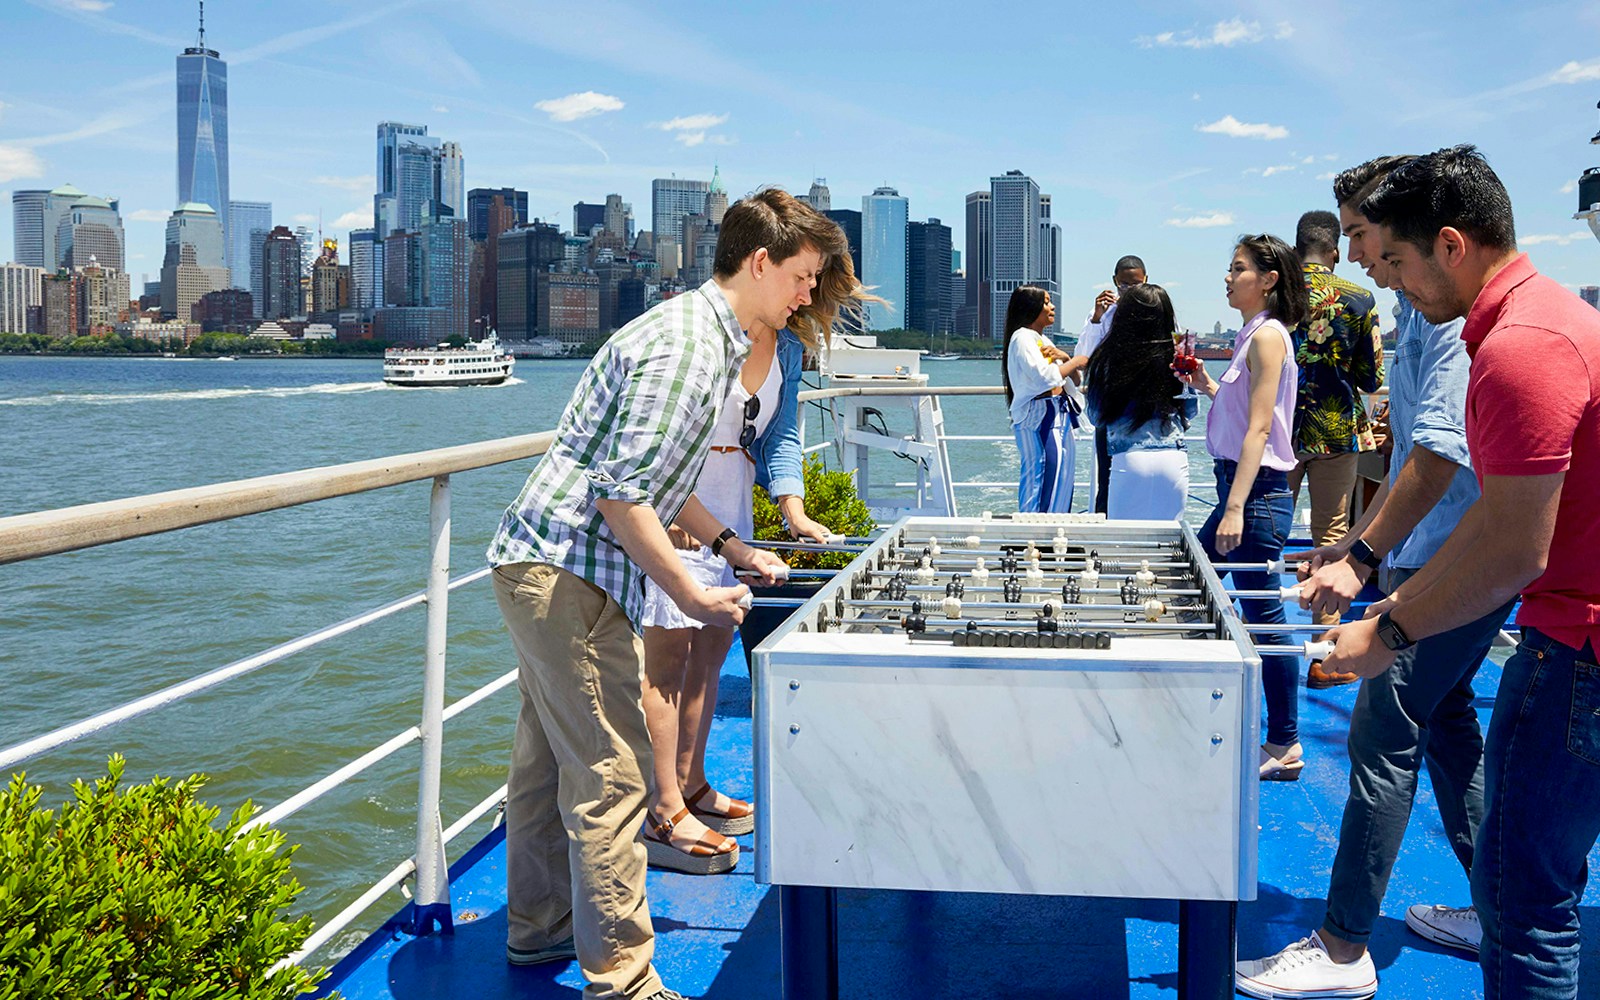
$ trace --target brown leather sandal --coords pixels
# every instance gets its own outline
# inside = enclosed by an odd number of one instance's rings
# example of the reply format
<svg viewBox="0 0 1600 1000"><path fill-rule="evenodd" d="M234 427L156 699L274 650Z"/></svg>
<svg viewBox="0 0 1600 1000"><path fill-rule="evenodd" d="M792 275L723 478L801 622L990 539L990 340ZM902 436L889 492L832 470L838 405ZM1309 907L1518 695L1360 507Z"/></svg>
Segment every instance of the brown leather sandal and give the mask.
<svg viewBox="0 0 1600 1000"><path fill-rule="evenodd" d="M708 875L725 873L734 869L738 863L739 851L737 843L711 829L686 850L671 844L670 838L677 825L690 815L690 810L686 806L669 820L660 823L646 812L646 829L641 834L647 851L648 864L652 867L696 875Z"/></svg>
<svg viewBox="0 0 1600 1000"><path fill-rule="evenodd" d="M730 807L725 813L714 810L716 795L708 782L695 791L685 795L685 801L696 816L711 829L728 836L736 836L752 833L754 828L754 806L749 802L729 797ZM702 800L707 800L711 805L701 805Z"/></svg>

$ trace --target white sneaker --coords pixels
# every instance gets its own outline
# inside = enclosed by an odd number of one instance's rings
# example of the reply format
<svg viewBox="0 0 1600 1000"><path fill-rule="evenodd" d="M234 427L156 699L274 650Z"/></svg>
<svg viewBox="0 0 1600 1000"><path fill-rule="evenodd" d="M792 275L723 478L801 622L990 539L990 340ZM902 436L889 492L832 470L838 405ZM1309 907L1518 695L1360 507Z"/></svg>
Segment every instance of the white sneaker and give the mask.
<svg viewBox="0 0 1600 1000"><path fill-rule="evenodd" d="M1474 907L1456 908L1440 905L1426 905L1418 904L1408 908L1405 919L1407 927L1430 942L1474 955L1478 955L1482 934L1481 925Z"/></svg>
<svg viewBox="0 0 1600 1000"><path fill-rule="evenodd" d="M1262 959L1236 963L1235 985L1238 993L1265 1000L1365 1000L1376 995L1377 987L1375 967L1368 952L1351 963L1336 963L1330 958L1318 933L1314 931L1311 936L1287 947L1278 953Z"/></svg>

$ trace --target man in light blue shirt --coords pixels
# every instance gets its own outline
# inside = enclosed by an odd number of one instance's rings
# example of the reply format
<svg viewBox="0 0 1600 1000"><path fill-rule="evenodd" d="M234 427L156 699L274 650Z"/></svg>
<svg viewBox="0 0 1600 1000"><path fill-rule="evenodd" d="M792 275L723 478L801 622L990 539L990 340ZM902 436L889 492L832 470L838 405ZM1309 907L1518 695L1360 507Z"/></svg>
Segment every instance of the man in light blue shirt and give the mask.
<svg viewBox="0 0 1600 1000"><path fill-rule="evenodd" d="M1425 639L1400 654L1389 671L1362 684L1351 718L1349 734L1350 786L1321 929L1273 956L1237 963L1236 984L1245 995L1263 997L1285 995L1367 997L1375 995L1378 979L1367 948L1410 815L1421 764L1427 762L1446 835L1465 871L1470 872L1475 834L1484 813L1483 740L1474 703L1473 678L1512 608L1510 603L1466 626ZM1465 403L1470 367L1458 322L1432 325L1399 292L1398 339L1390 370L1390 426L1394 444L1388 480L1363 517L1339 542L1302 554L1302 606L1342 614L1381 564L1381 589L1391 593L1432 557L1479 495L1465 437ZM1390 287L1375 229L1356 207L1384 178L1411 157L1382 157L1340 174L1333 183L1342 229L1350 241L1349 259L1363 266L1379 287ZM1432 942L1476 955L1482 931L1473 908L1415 905L1407 909L1406 926Z"/></svg>

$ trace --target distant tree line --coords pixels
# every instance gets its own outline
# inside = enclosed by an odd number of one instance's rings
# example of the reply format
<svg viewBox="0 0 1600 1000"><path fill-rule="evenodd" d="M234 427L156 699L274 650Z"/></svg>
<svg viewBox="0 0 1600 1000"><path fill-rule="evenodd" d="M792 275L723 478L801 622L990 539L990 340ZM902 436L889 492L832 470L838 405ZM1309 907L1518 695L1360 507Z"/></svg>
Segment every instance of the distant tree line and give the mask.
<svg viewBox="0 0 1600 1000"><path fill-rule="evenodd" d="M391 345L385 341L365 341L343 342L332 340L289 341L230 333L204 333L186 345L178 340L153 341L145 338L113 335L54 338L38 334L0 333L0 354L77 355L157 355L167 353L190 356L240 355L244 354L298 356L379 356Z"/></svg>

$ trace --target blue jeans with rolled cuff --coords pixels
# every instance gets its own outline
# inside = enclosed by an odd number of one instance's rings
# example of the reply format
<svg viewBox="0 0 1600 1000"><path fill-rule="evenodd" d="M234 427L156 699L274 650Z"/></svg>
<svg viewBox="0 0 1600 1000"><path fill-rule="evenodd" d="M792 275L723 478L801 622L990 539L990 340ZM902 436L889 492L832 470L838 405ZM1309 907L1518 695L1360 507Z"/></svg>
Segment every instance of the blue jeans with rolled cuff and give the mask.
<svg viewBox="0 0 1600 1000"><path fill-rule="evenodd" d="M1197 534L1208 558L1215 562L1263 562L1280 559L1289 534L1293 515L1293 497L1284 471L1262 468L1257 475L1244 506L1241 544L1224 557L1215 552L1216 535L1233 483L1238 463L1219 459L1214 461L1218 498L1217 505ZM1270 655L1262 657L1262 684L1267 710L1266 742L1287 747L1298 740L1299 656ZM1286 623L1286 613L1281 599L1240 599L1243 620L1255 624L1278 625ZM1280 584L1276 575L1263 572L1232 572L1235 589L1254 590L1276 589ZM1291 639L1284 633L1255 633L1253 639L1257 645L1287 645Z"/></svg>
<svg viewBox="0 0 1600 1000"><path fill-rule="evenodd" d="M1479 956L1487 1000L1571 1000L1578 997L1579 921L1577 910L1588 878L1587 858L1600 836L1600 669L1592 642L1577 650L1525 625L1520 645L1504 667L1484 751L1486 810L1475 845L1471 876L1472 896L1484 931Z"/></svg>

